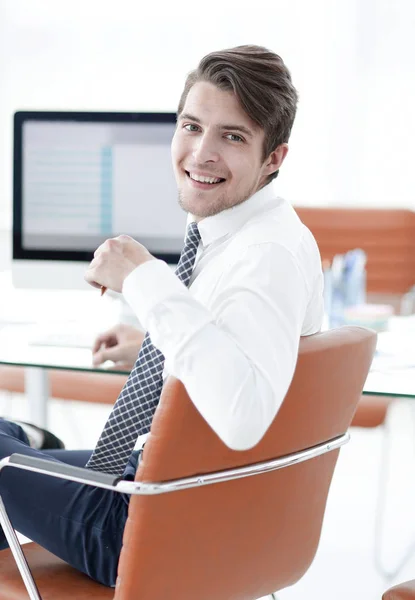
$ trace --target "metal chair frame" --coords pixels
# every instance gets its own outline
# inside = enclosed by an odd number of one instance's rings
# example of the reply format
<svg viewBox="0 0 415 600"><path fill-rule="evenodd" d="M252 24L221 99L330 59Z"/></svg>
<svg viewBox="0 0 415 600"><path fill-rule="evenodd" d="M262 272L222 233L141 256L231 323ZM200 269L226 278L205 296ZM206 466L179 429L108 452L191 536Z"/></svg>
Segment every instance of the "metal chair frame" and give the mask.
<svg viewBox="0 0 415 600"><path fill-rule="evenodd" d="M312 447L277 458L247 466L201 475L162 482L147 482L125 481L111 475L51 461L18 454L14 454L0 461L0 475L2 469L6 467L13 467L97 487L133 495L151 495L174 492L186 489L219 483L261 474L294 465L317 457L328 452L338 449L350 440L349 432L342 435ZM3 528L7 540L28 593L30 600L42 600L38 589L18 539L6 511L3 501L0 496L0 524ZM270 598L276 598L275 594L271 594Z"/></svg>

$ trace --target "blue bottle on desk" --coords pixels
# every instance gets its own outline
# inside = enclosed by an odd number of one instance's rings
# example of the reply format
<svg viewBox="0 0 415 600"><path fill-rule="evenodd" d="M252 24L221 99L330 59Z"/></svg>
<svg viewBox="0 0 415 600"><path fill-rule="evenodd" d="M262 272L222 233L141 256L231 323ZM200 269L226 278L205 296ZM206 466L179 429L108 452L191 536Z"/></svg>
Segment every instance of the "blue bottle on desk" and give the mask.
<svg viewBox="0 0 415 600"><path fill-rule="evenodd" d="M347 253L345 256L343 271L344 301L344 306L348 307L361 305L366 303L366 255L364 251L360 249L356 249Z"/></svg>
<svg viewBox="0 0 415 600"><path fill-rule="evenodd" d="M323 260L322 266L323 270L323 280L324 284L323 291L324 315L323 326L323 330L329 329L330 325L331 304L332 294L332 277L330 263L328 260Z"/></svg>
<svg viewBox="0 0 415 600"><path fill-rule="evenodd" d="M364 251L360 249L355 249L348 252L344 255L337 255L334 257L331 269L331 300L329 316L329 328L339 327L345 323L344 310L349 307L364 304L366 300L366 255Z"/></svg>
<svg viewBox="0 0 415 600"><path fill-rule="evenodd" d="M343 324L344 302L343 275L344 259L344 255L336 255L333 259L331 269L331 290L330 309L328 313L329 317L328 321L330 329L338 327Z"/></svg>

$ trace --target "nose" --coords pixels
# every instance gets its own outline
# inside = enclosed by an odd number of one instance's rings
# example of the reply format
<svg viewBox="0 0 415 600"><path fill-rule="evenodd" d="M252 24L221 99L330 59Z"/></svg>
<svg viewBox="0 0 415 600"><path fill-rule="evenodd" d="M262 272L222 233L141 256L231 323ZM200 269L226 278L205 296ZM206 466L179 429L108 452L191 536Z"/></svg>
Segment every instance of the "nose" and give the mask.
<svg viewBox="0 0 415 600"><path fill-rule="evenodd" d="M193 157L196 164L211 162L219 162L219 154L218 149L214 140L212 136L206 133L199 135L195 140L195 144L193 150Z"/></svg>

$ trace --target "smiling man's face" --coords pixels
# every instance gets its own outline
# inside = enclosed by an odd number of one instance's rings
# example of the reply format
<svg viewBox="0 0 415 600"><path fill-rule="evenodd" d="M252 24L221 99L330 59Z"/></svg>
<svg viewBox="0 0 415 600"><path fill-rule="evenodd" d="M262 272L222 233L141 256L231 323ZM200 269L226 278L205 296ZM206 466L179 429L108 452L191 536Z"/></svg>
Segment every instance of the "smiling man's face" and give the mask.
<svg viewBox="0 0 415 600"><path fill-rule="evenodd" d="M197 82L189 91L184 107L178 118L177 126L172 143L172 161L179 193L179 203L184 210L192 214L198 220L215 214L245 201L263 186L268 176L278 169L286 153L286 148L281 148L263 160L264 131L246 114L233 92L221 90L213 84L206 82Z"/></svg>

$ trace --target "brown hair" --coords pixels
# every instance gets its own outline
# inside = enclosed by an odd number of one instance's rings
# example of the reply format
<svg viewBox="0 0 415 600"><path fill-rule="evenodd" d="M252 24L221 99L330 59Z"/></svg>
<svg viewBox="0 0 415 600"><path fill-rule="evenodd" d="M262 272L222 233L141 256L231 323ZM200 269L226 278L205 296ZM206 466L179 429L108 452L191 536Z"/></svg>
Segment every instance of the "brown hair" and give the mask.
<svg viewBox="0 0 415 600"><path fill-rule="evenodd" d="M178 107L178 116L182 111L188 94L191 88L195 83L202 81L211 83L223 90L235 93L247 115L263 129L265 133L263 153L263 160L282 143L288 142L295 116L298 98L298 94L292 83L290 73L283 61L278 55L263 47L252 45L245 45L229 49L210 53L203 58L196 69L188 74ZM267 184L278 175L277 171L268 177Z"/></svg>

